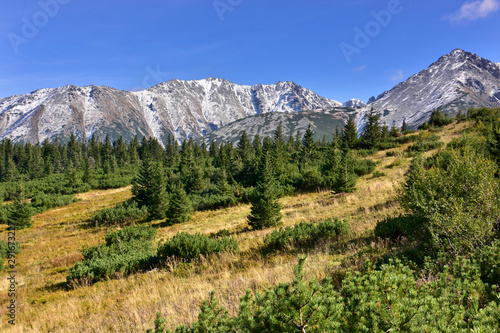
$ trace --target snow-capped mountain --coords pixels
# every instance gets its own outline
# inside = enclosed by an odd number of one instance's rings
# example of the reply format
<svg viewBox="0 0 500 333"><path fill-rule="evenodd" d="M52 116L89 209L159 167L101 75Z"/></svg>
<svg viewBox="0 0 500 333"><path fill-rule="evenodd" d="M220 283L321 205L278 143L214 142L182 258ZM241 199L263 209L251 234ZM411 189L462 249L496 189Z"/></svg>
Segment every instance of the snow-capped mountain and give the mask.
<svg viewBox="0 0 500 333"><path fill-rule="evenodd" d="M176 80L169 81L138 92L127 92L107 87L95 86L77 87L72 85L51 89L42 89L28 94L0 99L0 139L9 138L14 141L29 142L41 142L46 139L53 139L57 137L64 140L72 133L81 138L88 138L95 134L102 140L108 133L113 140L121 135L126 139L131 139L134 135L145 136L153 136L164 142L169 132L179 140L205 135L215 129L248 116L271 112L292 112L339 107L341 103L322 97L292 82L279 82L275 84L248 86L235 84L223 79L208 78L201 80L188 81Z"/></svg>
<svg viewBox="0 0 500 333"><path fill-rule="evenodd" d="M343 107L352 108L357 108L366 106L366 103L358 99L351 99L348 101L343 103Z"/></svg>
<svg viewBox="0 0 500 333"><path fill-rule="evenodd" d="M17 142L41 142L46 139L67 139L72 132L80 138L90 138L93 134L102 139L108 134L114 140L121 135L129 141L134 135L155 137L163 143L170 132L179 141L189 137L198 138L245 117L277 112L281 113L307 111L335 112L334 121L323 121L328 124L355 114L358 122L358 130L362 130L371 109L381 115L381 121L391 126L394 121L400 127L404 119L410 127L415 127L428 119L433 110L440 109L447 114L455 114L460 110L465 111L470 107L500 107L500 65L463 50L456 49L443 57L426 69L375 98L371 98L367 106L356 98L342 103L322 97L292 82L279 82L275 84L250 86L238 85L222 79L211 78L190 81L174 80L159 84L143 91L129 92L101 86L76 87L71 85L58 88L38 90L28 94L0 99L0 139L9 138ZM290 118L293 124L288 127L300 129L299 122L305 123L304 117L275 117L284 120ZM323 128L324 133L330 133L336 129Z"/></svg>
<svg viewBox="0 0 500 333"><path fill-rule="evenodd" d="M433 110L439 109L445 113L453 115L461 110L465 112L470 107L500 107L500 69L499 65L476 55L456 48L450 53L443 56L436 62L426 69L412 76L407 80L398 84L391 91L386 91L360 111L358 115L358 126L361 130L372 107L376 113L381 114L381 121L391 126L394 120L397 126L401 126L404 119L409 126L415 127L429 119Z"/></svg>

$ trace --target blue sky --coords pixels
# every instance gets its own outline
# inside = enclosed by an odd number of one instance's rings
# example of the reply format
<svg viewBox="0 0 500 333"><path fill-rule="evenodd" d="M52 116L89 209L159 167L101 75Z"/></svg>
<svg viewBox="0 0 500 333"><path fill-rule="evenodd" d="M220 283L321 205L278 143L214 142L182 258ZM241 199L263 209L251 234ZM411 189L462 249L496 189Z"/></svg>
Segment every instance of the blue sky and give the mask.
<svg viewBox="0 0 500 333"><path fill-rule="evenodd" d="M500 0L432 0L329 0L302 1L294 0L147 0L141 1L119 0L19 0L0 2L0 98L46 88L68 85L104 85L126 90L139 90L170 79L200 79L211 76L224 78L239 84L270 84L279 81L293 81L326 97L343 102L351 98L367 99L384 91L430 65L440 57L457 47L500 63Z"/></svg>

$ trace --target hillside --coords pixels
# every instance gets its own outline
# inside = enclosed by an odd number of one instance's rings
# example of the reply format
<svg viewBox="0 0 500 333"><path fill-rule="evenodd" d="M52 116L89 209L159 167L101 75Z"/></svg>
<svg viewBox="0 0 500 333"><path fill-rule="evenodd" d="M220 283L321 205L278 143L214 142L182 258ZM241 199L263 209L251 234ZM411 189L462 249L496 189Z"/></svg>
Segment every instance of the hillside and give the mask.
<svg viewBox="0 0 500 333"><path fill-rule="evenodd" d="M285 137L296 136L298 132L304 135L310 123L314 131L316 140L322 140L323 136L328 142L332 140L336 128L340 132L347 121L349 115L355 115L355 109L344 107L312 111L306 111L290 113L267 113L243 118L211 132L202 138L198 139L209 143L213 140L218 143L230 141L236 144L244 130L246 131L251 141L258 135L262 138L267 136L271 136L281 123Z"/></svg>
<svg viewBox="0 0 500 333"><path fill-rule="evenodd" d="M395 189L401 182L411 160L403 152L411 143L367 157L377 162L378 177L373 174L360 177L353 193L333 194L329 191L318 191L287 196L281 199L284 226L292 226L302 221L316 223L330 217L346 218L351 224L351 236L339 243L320 243L311 248L265 254L260 249L263 237L274 230L247 231L246 217L250 211L249 204L240 204L234 207L196 212L190 222L167 226L158 221L148 222L159 231L154 243L164 242L180 231L209 234L226 228L240 243L240 252L208 256L195 263L172 261L162 268L135 274L119 279L113 279L74 289L67 288L66 273L81 257L81 246L93 246L104 240L108 227L95 227L89 224L90 215L105 207L111 207L131 197L130 187L101 191L93 191L76 195L81 200L64 207L50 210L34 216L34 227L17 232L17 241L22 244L22 251L17 258L19 305L18 323L13 329L2 320L0 330L15 332L34 332L47 331L70 332L80 331L91 332L142 331L152 327L156 312L160 311L167 319L166 327L171 328L183 323L187 324L196 321L201 302L208 297L210 291L215 290L221 303L234 315L238 309L239 299L247 290L263 290L281 281L290 282L299 252L308 253L305 269L306 275L321 280L328 276L339 275L350 267L361 266L365 259L380 256L390 251L393 244L373 238L373 229L380 219L397 214L402 210L394 199ZM438 132L441 141L447 143L460 136L470 123L465 122L451 125ZM0 272L1 307L7 304L7 272ZM8 236L3 225L0 234L3 240ZM429 156L436 151L429 151L424 154Z"/></svg>

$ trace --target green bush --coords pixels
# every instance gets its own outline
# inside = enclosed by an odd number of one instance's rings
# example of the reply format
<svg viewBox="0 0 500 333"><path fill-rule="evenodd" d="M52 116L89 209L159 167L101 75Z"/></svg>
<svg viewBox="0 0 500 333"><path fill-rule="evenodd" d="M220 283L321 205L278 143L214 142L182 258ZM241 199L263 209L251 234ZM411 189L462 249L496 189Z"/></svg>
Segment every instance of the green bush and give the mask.
<svg viewBox="0 0 500 333"><path fill-rule="evenodd" d="M434 110L436 111L433 111L430 118L428 122L430 125L440 127L448 125L452 123L453 122L453 118L448 117L447 115L438 110Z"/></svg>
<svg viewBox="0 0 500 333"><path fill-rule="evenodd" d="M76 263L74 267L69 270L67 277L67 281L76 285L80 284L87 285L91 284L103 279L125 276L131 274L148 267L155 255L151 242L135 241L121 244L114 244L111 246L100 246L83 250L84 260Z"/></svg>
<svg viewBox="0 0 500 333"><path fill-rule="evenodd" d="M377 143L376 147L380 150L384 150L396 148L400 145L399 144L397 141L391 140L389 141L382 141L378 143Z"/></svg>
<svg viewBox="0 0 500 333"><path fill-rule="evenodd" d="M104 209L98 212L91 217L91 221L97 225L109 224L120 224L128 222L146 219L148 215L147 207L139 208L135 201L126 201L126 202L119 204L115 207Z"/></svg>
<svg viewBox="0 0 500 333"><path fill-rule="evenodd" d="M331 277L320 283L313 279L306 280L303 273L304 258L300 258L299 263L294 270L294 280L288 284L283 282L262 292L253 293L248 290L240 300L240 308L235 317L230 317L227 310L218 303L213 293L203 304L197 321L188 328L182 325L176 329L175 333L200 332L335 332L343 333L360 332L497 332L500 322L499 300L484 304L482 297L485 290L479 277L478 270L469 260L461 259L454 263L451 268L445 267L435 275L422 279L417 278L415 272L401 262L392 260L375 270L371 264L367 264L363 272L349 271L341 283L340 288L335 287ZM167 332L164 327L165 319L158 314L155 321L155 333Z"/></svg>
<svg viewBox="0 0 500 333"><path fill-rule="evenodd" d="M404 135L406 136L402 136L395 139L396 142L400 144L404 144L417 141L419 136L417 135Z"/></svg>
<svg viewBox="0 0 500 333"><path fill-rule="evenodd" d="M365 159L363 160L356 160L353 167L354 169L354 173L356 173L356 175L361 176L367 175L373 172L375 168L376 164L374 161Z"/></svg>
<svg viewBox="0 0 500 333"><path fill-rule="evenodd" d="M443 147L444 143L440 141L421 141L423 142L418 142L412 145L407 148L407 151L412 152L424 152L432 150Z"/></svg>
<svg viewBox="0 0 500 333"><path fill-rule="evenodd" d="M31 205L37 212L41 212L52 208L61 207L68 205L79 200L72 195L45 194L41 193L36 195L31 198Z"/></svg>
<svg viewBox="0 0 500 333"><path fill-rule="evenodd" d="M406 211L424 221L416 233L425 238L429 235L425 242L432 249L436 251L442 250L451 254L464 254L473 252L494 236L494 228L500 212L500 206L499 183L496 177L497 168L494 162L473 151L467 149L462 151L445 151L435 156L429 168L424 168L425 160L415 159L406 176L406 182L398 189L398 198L402 206Z"/></svg>
<svg viewBox="0 0 500 333"><path fill-rule="evenodd" d="M375 171L373 174L373 175L374 178L383 177L387 175L383 172L379 171Z"/></svg>
<svg viewBox="0 0 500 333"><path fill-rule="evenodd" d="M478 262L481 270L481 277L483 281L489 284L494 284L500 287L500 240L495 240L491 245L483 247L479 253L477 257Z"/></svg>
<svg viewBox="0 0 500 333"><path fill-rule="evenodd" d="M155 259L155 252L150 241L156 234L156 229L149 227L130 227L117 231L111 232L106 235L106 243L82 249L83 261L78 262L69 270L66 278L69 283L75 286L80 285L89 285L103 279L124 276L134 273L142 269L148 268Z"/></svg>
<svg viewBox="0 0 500 333"><path fill-rule="evenodd" d="M293 227L280 228L267 235L264 239L264 243L268 249L277 250L287 249L289 247L298 247L312 244L323 238L332 238L348 234L350 229L348 222L344 220L335 219L334 222L332 219L328 219L316 225L312 223L301 222L300 224Z"/></svg>
<svg viewBox="0 0 500 333"><path fill-rule="evenodd" d="M227 237L216 238L212 238L208 236L197 233L193 235L183 232L179 232L172 239L165 243L159 245L157 253L160 260L173 256L190 261L198 258L202 255L205 256L214 253L222 252L239 251L239 244L235 239Z"/></svg>
<svg viewBox="0 0 500 333"><path fill-rule="evenodd" d="M112 232L108 232L105 238L106 245L111 246L112 244L116 244L122 242L129 242L135 240L147 241L151 241L155 238L157 233L156 229L151 227L137 226L131 226Z"/></svg>
<svg viewBox="0 0 500 333"><path fill-rule="evenodd" d="M377 148L373 148L369 149L360 149L354 150L352 151L354 156L355 157L362 158L374 155L375 154L379 151L378 150Z"/></svg>

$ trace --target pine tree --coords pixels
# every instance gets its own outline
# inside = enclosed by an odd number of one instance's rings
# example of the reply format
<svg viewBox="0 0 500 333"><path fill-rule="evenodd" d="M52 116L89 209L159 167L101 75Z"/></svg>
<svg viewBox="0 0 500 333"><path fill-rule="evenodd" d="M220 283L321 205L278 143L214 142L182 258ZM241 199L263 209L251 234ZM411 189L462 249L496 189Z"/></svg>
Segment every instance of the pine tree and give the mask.
<svg viewBox="0 0 500 333"><path fill-rule="evenodd" d="M192 204L183 188L181 187L175 187L173 195L169 203L167 212L166 213L167 221L169 224L182 223L191 220L191 214L193 210Z"/></svg>
<svg viewBox="0 0 500 333"><path fill-rule="evenodd" d="M362 135L361 136L361 143L363 148L368 149L376 147L380 140L382 135L382 133L379 120L379 116L375 114L373 108L372 108L370 113Z"/></svg>
<svg viewBox="0 0 500 333"><path fill-rule="evenodd" d="M243 131L237 146L237 152L243 162L249 159L251 150L251 143L249 139L246 131Z"/></svg>
<svg viewBox="0 0 500 333"><path fill-rule="evenodd" d="M287 148L287 144L285 140L282 124L280 123L274 134L274 142L272 150L272 155L273 169L278 178L279 182L285 182L287 177L286 172L287 165L290 158L290 154Z"/></svg>
<svg viewBox="0 0 500 333"><path fill-rule="evenodd" d="M398 135L398 128L396 127L396 123L394 120L390 131L390 136L393 137L397 137Z"/></svg>
<svg viewBox="0 0 500 333"><path fill-rule="evenodd" d="M279 225L282 217L281 212L281 206L278 201L279 197L281 196L282 192L272 174L269 158L266 154L263 158L260 181L250 197L250 201L252 206L250 215L248 217L248 225L254 229L262 229L272 227Z"/></svg>
<svg viewBox="0 0 500 333"><path fill-rule="evenodd" d="M137 136L138 135L135 135L133 140L130 143L128 147L128 154L129 160L131 164L137 164L137 163L139 159L139 140Z"/></svg>
<svg viewBox="0 0 500 333"><path fill-rule="evenodd" d="M304 136L302 140L301 155L301 162L302 166L306 166L305 165L310 163L316 158L317 154L317 146L315 141L314 140L314 132L313 132L311 124L309 124L309 125Z"/></svg>
<svg viewBox="0 0 500 333"><path fill-rule="evenodd" d="M82 179L83 183L92 185L93 187L93 182L95 177L92 171L91 165L90 158L86 157L84 157L83 162L83 172Z"/></svg>
<svg viewBox="0 0 500 333"><path fill-rule="evenodd" d="M9 230L21 229L28 228L32 227L32 215L33 213L29 203L25 202L24 192L22 186L14 196L13 204L9 206L8 216Z"/></svg>
<svg viewBox="0 0 500 333"><path fill-rule="evenodd" d="M406 134L405 132L408 130L407 127L406 121L407 120L403 119L402 127L401 128L401 132L402 134Z"/></svg>
<svg viewBox="0 0 500 333"><path fill-rule="evenodd" d="M356 147L358 140L356 124L355 125L354 117L349 117L349 118L342 132L342 143L343 147L350 149L352 149Z"/></svg>
<svg viewBox="0 0 500 333"><path fill-rule="evenodd" d="M149 216L152 219L161 219L165 216L166 198L165 191L166 185L165 176L161 162L153 162L151 159L147 158L142 163L139 173L134 180L132 188L133 200L137 202L140 207L146 206L148 210Z"/></svg>
<svg viewBox="0 0 500 333"><path fill-rule="evenodd" d="M337 183L334 192L344 192L348 193L352 192L356 190L356 181L357 177L355 173L351 170L354 163L352 156L351 151L347 150L343 152L342 159L337 175Z"/></svg>
<svg viewBox="0 0 500 333"><path fill-rule="evenodd" d="M389 138L390 134L390 132L389 128L385 122L381 129L381 139L385 139Z"/></svg>

